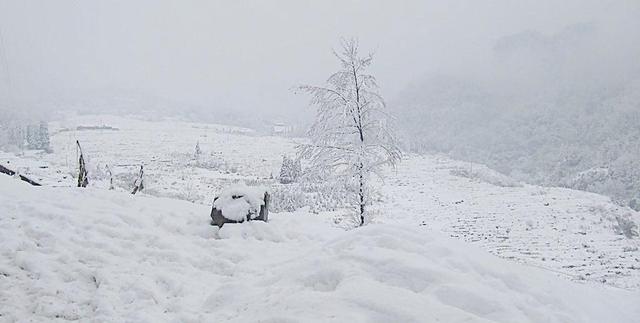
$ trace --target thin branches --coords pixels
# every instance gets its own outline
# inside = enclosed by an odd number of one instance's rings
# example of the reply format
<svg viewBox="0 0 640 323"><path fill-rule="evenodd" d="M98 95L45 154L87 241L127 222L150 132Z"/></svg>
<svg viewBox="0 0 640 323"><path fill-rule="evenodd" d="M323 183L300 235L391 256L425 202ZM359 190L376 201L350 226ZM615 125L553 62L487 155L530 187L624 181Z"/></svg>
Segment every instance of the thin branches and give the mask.
<svg viewBox="0 0 640 323"><path fill-rule="evenodd" d="M330 76L325 86L304 85L297 88L310 96L310 104L316 108L316 119L307 133L311 142L297 146L300 156L310 161L309 171L324 175L330 174L353 182L357 197L356 202L362 225L366 216L368 200L368 181L371 173L380 175L380 169L387 165L393 166L402 158L392 130L388 127L390 116L385 112L386 105L379 93L375 77L366 73L366 69L372 62L372 55L362 57L358 56L358 42L353 39L342 41L342 50L333 52L340 62L341 69Z"/></svg>

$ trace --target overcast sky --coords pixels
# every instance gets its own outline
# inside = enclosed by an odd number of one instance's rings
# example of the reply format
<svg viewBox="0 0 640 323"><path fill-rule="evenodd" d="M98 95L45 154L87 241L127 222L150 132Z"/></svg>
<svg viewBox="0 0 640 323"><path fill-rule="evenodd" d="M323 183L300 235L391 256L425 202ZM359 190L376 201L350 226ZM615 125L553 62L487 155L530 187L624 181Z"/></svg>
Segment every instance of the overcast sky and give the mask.
<svg viewBox="0 0 640 323"><path fill-rule="evenodd" d="M241 110L275 111L281 113L304 108L305 99L295 96L289 89L298 83L321 83L337 66L330 50L339 44L340 37L359 37L362 50L370 50L376 53L373 69L387 98L397 95L409 82L425 74L472 68L483 63L496 40L503 36L528 30L551 34L570 24L589 22L623 29L640 19L640 1L611 0L465 1L367 1L361 0L301 1L109 0L0 0L0 93L2 101L47 100L105 93L138 92L201 105Z"/></svg>

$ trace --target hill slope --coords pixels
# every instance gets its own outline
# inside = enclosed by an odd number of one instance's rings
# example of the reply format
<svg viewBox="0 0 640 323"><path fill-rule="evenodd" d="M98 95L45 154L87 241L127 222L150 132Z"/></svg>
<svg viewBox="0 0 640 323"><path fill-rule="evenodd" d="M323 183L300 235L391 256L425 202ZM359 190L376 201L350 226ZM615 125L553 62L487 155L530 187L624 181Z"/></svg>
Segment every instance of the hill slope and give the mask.
<svg viewBox="0 0 640 323"><path fill-rule="evenodd" d="M378 214L374 222L437 229L449 235L477 245L498 256L560 273L565 278L610 284L617 287L640 290L640 240L637 235L640 222L640 213L613 203L609 198L596 194L564 189L525 185L480 165L461 162L437 155L407 155L396 170L391 170L381 188L380 202L375 204ZM113 170L115 190L130 191L140 164L145 164L145 193L153 196L176 198L209 205L213 196L230 184L245 183L270 187L274 194L274 208L290 210L277 204L288 204L300 208L307 206L314 212L334 208L342 194L322 196L300 194L301 186L279 185L272 175L277 175L284 155L293 155L297 139L253 135L250 130L230 126L165 120L147 121L132 117L96 116L79 116L60 121L52 127L51 141L54 153L46 154L32 151L16 154L0 152L0 163L49 186L75 186L76 164L75 140L79 139L86 154L92 188L109 188L106 164ZM635 236L630 238L620 233L620 223L636 224ZM194 158L194 146L196 141L202 149L202 156ZM119 130L103 130L105 125Z"/></svg>
<svg viewBox="0 0 640 323"><path fill-rule="evenodd" d="M640 315L640 293L594 285L572 283L546 272L505 261L474 247L458 242L422 227L373 224L361 229L346 231L335 227L326 215L274 214L270 223L253 223L227 226L218 232L208 224L208 208L182 201L131 195L117 192L63 188L34 188L7 177L0 178L0 321L28 320L48 322L74 320L103 322L120 321L152 322L245 321L285 322L335 321L372 322L394 321L413 322L602 322L635 322Z"/></svg>

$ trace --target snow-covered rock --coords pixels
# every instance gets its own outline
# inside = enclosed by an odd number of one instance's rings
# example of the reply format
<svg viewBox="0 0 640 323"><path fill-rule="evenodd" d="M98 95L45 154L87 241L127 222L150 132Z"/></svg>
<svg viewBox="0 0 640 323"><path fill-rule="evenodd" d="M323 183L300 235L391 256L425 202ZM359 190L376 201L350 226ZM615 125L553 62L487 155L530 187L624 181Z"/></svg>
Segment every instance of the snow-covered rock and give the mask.
<svg viewBox="0 0 640 323"><path fill-rule="evenodd" d="M249 219L257 219L261 214L262 207L266 205L267 191L265 188L259 187L252 187L244 185L234 185L225 189L218 195L214 201L213 206L216 210L219 210L222 216L227 219L240 222Z"/></svg>

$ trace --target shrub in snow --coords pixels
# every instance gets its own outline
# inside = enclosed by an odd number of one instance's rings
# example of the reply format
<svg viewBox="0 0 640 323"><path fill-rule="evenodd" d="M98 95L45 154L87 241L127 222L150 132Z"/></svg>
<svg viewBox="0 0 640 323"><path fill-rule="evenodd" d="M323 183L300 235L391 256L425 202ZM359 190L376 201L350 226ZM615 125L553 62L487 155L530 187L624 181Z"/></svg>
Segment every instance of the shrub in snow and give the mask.
<svg viewBox="0 0 640 323"><path fill-rule="evenodd" d="M636 211L640 211L640 196L636 196L638 197L635 197L629 201L628 206L632 209Z"/></svg>
<svg viewBox="0 0 640 323"><path fill-rule="evenodd" d="M292 212L298 209L309 205L309 200L307 194L303 192L299 184L295 183L282 185L274 185L271 192L272 200L270 207L274 212Z"/></svg>
<svg viewBox="0 0 640 323"><path fill-rule="evenodd" d="M301 173L301 166L300 159L294 160L285 155L283 156L283 160L280 172L279 179L280 184L288 184L293 183L297 181Z"/></svg>
<svg viewBox="0 0 640 323"><path fill-rule="evenodd" d="M450 174L455 176L467 178L478 181L483 182L502 187L522 187L521 183L509 177L498 172L488 168L482 165L477 165L474 169L470 169L459 167L450 170Z"/></svg>
<svg viewBox="0 0 640 323"><path fill-rule="evenodd" d="M202 153L202 151L199 144L199 140L196 144L194 152L194 157L197 161L199 159Z"/></svg>
<svg viewBox="0 0 640 323"><path fill-rule="evenodd" d="M268 217L269 195L266 189L258 187L251 187L243 185L236 185L223 190L214 200L211 214L212 224L221 227L226 223L239 223L254 220L268 221Z"/></svg>
<svg viewBox="0 0 640 323"><path fill-rule="evenodd" d="M321 181L303 176L297 183L285 184L272 184L270 191L271 201L269 208L275 212L291 212L301 208L308 208L308 212L317 213L328 211L334 211L351 207L353 203L352 199L353 191L344 181L337 181L327 180Z"/></svg>
<svg viewBox="0 0 640 323"><path fill-rule="evenodd" d="M616 215L615 220L614 227L614 231L618 234L623 235L628 238L631 239L639 236L638 225L633 221L629 215L626 216Z"/></svg>

